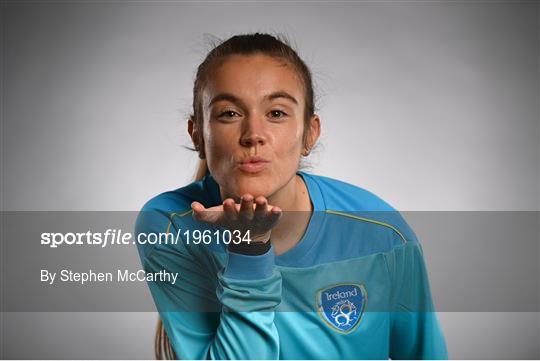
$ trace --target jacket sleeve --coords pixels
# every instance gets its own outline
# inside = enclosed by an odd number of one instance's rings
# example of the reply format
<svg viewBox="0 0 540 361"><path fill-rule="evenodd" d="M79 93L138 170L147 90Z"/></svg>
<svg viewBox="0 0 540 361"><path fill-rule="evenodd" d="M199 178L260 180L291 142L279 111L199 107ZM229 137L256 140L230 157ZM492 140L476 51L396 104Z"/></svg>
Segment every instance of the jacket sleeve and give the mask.
<svg viewBox="0 0 540 361"><path fill-rule="evenodd" d="M392 282L392 289L390 317L391 321L390 342L390 358L395 359L449 359L445 340L433 305L426 267L421 246L417 240L412 240L403 245L395 247L393 251L387 254L387 262Z"/></svg>
<svg viewBox="0 0 540 361"><path fill-rule="evenodd" d="M274 248L262 255L251 256L229 253L226 265L216 276L212 276L194 257L184 242L173 245L138 246L144 269L148 272L157 272L164 270L179 274L176 284L165 282L147 282L166 331L177 356L182 359L279 359L279 337L274 322L274 312L281 300L281 277L274 264ZM154 212L141 212L138 218L135 233L166 232L176 234L176 226L167 215ZM205 247L201 244L196 247Z"/></svg>

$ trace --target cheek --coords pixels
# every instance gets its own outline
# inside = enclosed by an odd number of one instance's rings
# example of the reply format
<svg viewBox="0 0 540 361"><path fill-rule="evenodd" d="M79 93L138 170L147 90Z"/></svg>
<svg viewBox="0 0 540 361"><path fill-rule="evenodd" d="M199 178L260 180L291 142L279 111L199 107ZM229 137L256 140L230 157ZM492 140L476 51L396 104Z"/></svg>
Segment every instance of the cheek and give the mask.
<svg viewBox="0 0 540 361"><path fill-rule="evenodd" d="M277 134L274 139L276 146L275 148L277 153L288 155L288 157L292 157L294 155L299 155L302 149L302 127L294 126L295 127L290 127Z"/></svg>
<svg viewBox="0 0 540 361"><path fill-rule="evenodd" d="M206 145L209 150L221 150L227 148L227 137L223 136L214 136L216 135L210 133L205 138ZM209 153L213 154L213 151Z"/></svg>
<svg viewBox="0 0 540 361"><path fill-rule="evenodd" d="M224 137L219 137L218 134L214 128L208 125L206 125L204 129L203 136L205 143L206 148L211 149L215 149L220 147L221 146L220 141Z"/></svg>
<svg viewBox="0 0 540 361"><path fill-rule="evenodd" d="M302 148L301 139L297 138L298 139L287 139L283 138L282 140L277 140L280 142L276 148L276 153L278 153L286 158L295 159L298 154L299 157Z"/></svg>
<svg viewBox="0 0 540 361"><path fill-rule="evenodd" d="M227 159L233 159L235 144L235 137L231 134L227 134L227 132L222 129L218 130L210 128L206 130L204 135L206 152L207 161L212 164L219 166L219 164L224 164Z"/></svg>

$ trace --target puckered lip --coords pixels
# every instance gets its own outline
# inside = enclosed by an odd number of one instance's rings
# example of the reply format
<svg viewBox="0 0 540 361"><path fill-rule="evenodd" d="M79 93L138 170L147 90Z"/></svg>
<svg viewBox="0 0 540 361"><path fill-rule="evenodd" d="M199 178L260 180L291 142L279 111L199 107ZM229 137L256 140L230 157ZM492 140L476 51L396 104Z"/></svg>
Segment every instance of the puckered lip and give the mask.
<svg viewBox="0 0 540 361"><path fill-rule="evenodd" d="M253 156L242 159L237 163L243 164L252 163L256 163L269 162L268 160L262 157L258 156Z"/></svg>

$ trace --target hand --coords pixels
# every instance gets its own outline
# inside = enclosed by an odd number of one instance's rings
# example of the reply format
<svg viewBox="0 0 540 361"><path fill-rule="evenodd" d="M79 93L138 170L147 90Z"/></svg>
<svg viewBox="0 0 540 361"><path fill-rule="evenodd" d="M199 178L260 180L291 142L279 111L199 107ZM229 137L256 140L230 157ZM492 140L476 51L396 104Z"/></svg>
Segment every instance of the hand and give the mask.
<svg viewBox="0 0 540 361"><path fill-rule="evenodd" d="M193 218L198 221L202 221L215 226L222 226L231 230L239 230L244 235L249 229L251 242L261 242L266 243L270 238L271 231L275 226L282 215L282 211L279 207L269 205L267 200L264 196L260 196L255 199L251 194L245 194L241 199L241 204L236 204L232 198L228 198L224 200L222 205L206 208L200 203L195 201L191 205L193 212Z"/></svg>

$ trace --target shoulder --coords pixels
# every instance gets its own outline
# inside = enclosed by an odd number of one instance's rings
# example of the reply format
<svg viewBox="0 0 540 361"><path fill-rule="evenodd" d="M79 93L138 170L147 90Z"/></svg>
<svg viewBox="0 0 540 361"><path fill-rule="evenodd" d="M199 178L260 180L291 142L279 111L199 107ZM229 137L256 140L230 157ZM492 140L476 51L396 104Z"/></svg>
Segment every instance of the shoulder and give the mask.
<svg viewBox="0 0 540 361"><path fill-rule="evenodd" d="M359 186L344 181L324 176L301 172L305 177L312 181L319 187L325 202L326 208L343 211L394 211L395 209L387 202L370 191Z"/></svg>
<svg viewBox="0 0 540 361"><path fill-rule="evenodd" d="M153 211L174 212L178 212L186 209L190 209L190 206L193 201L198 201L206 203L205 198L209 197L208 196L205 191L204 186L204 180L196 181L177 189L161 193L153 197L144 204L141 211Z"/></svg>
<svg viewBox="0 0 540 361"><path fill-rule="evenodd" d="M147 234L154 233L158 234L174 232L174 226L181 222L192 222L191 211L191 202L196 201L204 203L208 203L208 198L207 189L205 189L205 179L200 181L196 181L177 189L161 193L148 200L142 207L137 216L135 227L135 234L137 238L142 233ZM138 246L141 257L145 257L156 247L147 243Z"/></svg>
<svg viewBox="0 0 540 361"><path fill-rule="evenodd" d="M416 235L401 213L388 202L379 196L368 190L359 186L340 180L324 176L306 173L302 173L307 181L311 182L317 186L324 201L325 209L325 213L336 219L335 222L346 222L351 224L355 223L364 228L368 228L370 231L380 235L391 235L395 240L394 244L415 243L419 242Z"/></svg>

